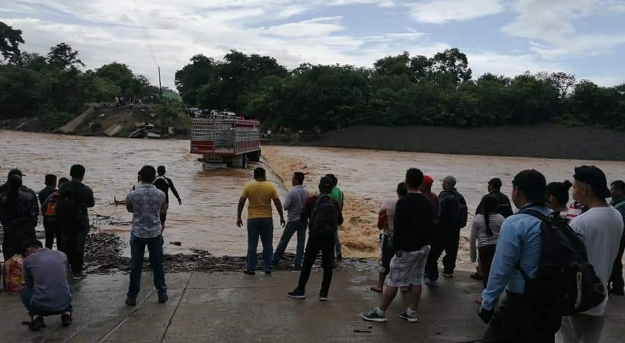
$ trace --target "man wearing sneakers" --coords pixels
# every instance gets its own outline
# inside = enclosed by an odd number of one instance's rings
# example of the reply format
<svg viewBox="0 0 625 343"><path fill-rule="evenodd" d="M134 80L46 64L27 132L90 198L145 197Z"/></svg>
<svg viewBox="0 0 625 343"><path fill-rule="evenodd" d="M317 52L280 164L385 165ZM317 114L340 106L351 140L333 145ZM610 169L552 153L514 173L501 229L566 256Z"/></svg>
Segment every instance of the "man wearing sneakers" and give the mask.
<svg viewBox="0 0 625 343"><path fill-rule="evenodd" d="M575 169L572 197L590 210L574 218L569 224L585 244L588 260L603 283L607 293L609 280L611 275L613 265L619 249L620 241L623 230L623 220L620 213L606 202L606 198L611 196L610 191L607 186L606 176L600 169L594 166L582 166ZM562 326L558 335L559 342L568 343L595 343L600 341L604 323L604 309L609 297L606 297L603 303L585 312L562 318Z"/></svg>
<svg viewBox="0 0 625 343"><path fill-rule="evenodd" d="M163 230L160 218L160 212L166 201L165 194L152 185L157 173L153 166L144 166L139 173L141 177L141 184L128 194L126 201L128 212L133 213L131 237L130 242L131 253L130 274L130 283L126 302L127 306L135 306L137 297L140 291L141 275L146 245L149 251L150 261L154 276L154 284L157 290L159 303L165 303L168 299L163 262L163 239L162 234Z"/></svg>
<svg viewBox="0 0 625 343"><path fill-rule="evenodd" d="M305 189L303 185L305 177L304 173L300 172L294 172L292 179L292 183L293 187L286 196L283 204L284 208L288 213L288 222L285 227L281 238L277 248L274 254L272 264L277 267L281 259L292 236L297 233L297 238L296 255L294 263L294 267L298 269L301 268L304 253L306 233L306 224L300 220L302 209L305 203L310 196L309 192Z"/></svg>
<svg viewBox="0 0 625 343"><path fill-rule="evenodd" d="M322 177L319 184L320 195L310 197L306 202L301 214L301 221L309 224L309 236L304 258L304 262L297 287L294 291L288 293L289 298L304 299L306 285L309 279L312 267L320 250L322 255L323 277L321 289L319 295L320 301L327 301L333 272L335 233L338 228L343 222L342 211L338 202L330 196L333 186L333 182L331 178L327 177Z"/></svg>
<svg viewBox="0 0 625 343"><path fill-rule="evenodd" d="M361 315L364 320L376 322L386 322L387 318L385 312L395 298L400 287L410 287L409 298L409 307L399 316L413 323L418 321L416 313L422 290L422 284L426 261L430 250L429 241L433 228L433 207L427 198L420 193L419 188L423 180L423 174L419 169L411 168L407 173L405 182L408 189L408 195L398 200L395 211L393 248L395 255L391 261L388 279L388 286L384 291L381 305Z"/></svg>

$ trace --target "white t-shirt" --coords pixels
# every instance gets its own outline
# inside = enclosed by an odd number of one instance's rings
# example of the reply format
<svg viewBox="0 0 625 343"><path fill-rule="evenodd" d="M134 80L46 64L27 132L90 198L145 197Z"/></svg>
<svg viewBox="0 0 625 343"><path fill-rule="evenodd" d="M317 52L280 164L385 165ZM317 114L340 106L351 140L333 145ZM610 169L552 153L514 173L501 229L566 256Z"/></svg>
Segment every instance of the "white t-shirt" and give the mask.
<svg viewBox="0 0 625 343"><path fill-rule="evenodd" d="M589 262L593 266L595 271L603 283L607 293L607 284L611 275L613 264L616 258L623 229L623 220L621 214L612 207L600 207L598 208L592 208L585 213L578 216L572 220L570 225L573 229L580 237L584 243L586 248ZM602 316L608 299L607 295L605 301L600 305L584 313L593 316Z"/></svg>
<svg viewBox="0 0 625 343"><path fill-rule="evenodd" d="M394 230L394 218L396 206L398 199L399 198L390 198L392 199L387 199L384 203L381 210L386 211L388 224L388 229L383 233L387 234L391 233L392 234Z"/></svg>

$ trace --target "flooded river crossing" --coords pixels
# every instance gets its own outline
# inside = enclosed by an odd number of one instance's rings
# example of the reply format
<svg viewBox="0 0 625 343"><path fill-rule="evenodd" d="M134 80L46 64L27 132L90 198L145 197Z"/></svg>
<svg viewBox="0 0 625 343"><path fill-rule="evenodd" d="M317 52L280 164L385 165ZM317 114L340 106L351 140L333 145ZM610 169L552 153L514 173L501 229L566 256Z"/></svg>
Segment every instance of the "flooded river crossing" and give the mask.
<svg viewBox="0 0 625 343"><path fill-rule="evenodd" d="M9 169L19 167L25 175L24 184L38 192L43 186L44 175L50 173L67 177L70 166L77 163L83 164L88 170L84 182L94 190L97 206L90 212L95 225L101 230L117 232L125 238L129 236L131 214L126 212L125 206L114 206L114 199L123 199L136 182L137 172L144 164L164 165L184 201L181 207L172 201L168 217L168 225L164 234L167 253L187 252L192 248L203 249L217 255L244 255L246 247L246 231L235 226L237 204L243 184L251 179L252 169L203 170L197 155L189 154L189 142L184 140L134 140L118 138L66 136L48 134L0 131L0 179L3 183ZM533 168L543 172L549 181L561 181L572 178L573 167L584 164L594 164L603 169L611 180L625 178L625 162L567 160L435 154L304 147L265 146L262 151L265 158L263 162L270 171L270 180L277 184L281 197L286 193L292 172L300 170L308 174L307 186L315 191L319 177L327 173L334 173L339 179L339 185L346 194L345 223L341 235L348 256L374 256L378 255L377 244L376 212L386 197L392 197L397 183L401 181L407 168L418 167L436 180L433 190L438 193L441 189L439 180L448 175L454 175L458 180L458 190L465 195L472 213L485 192L487 180L499 176L504 182L503 192L510 194L511 180L519 170ZM467 243L463 239L460 260L467 262ZM281 231L275 219L276 229L273 238L277 244ZM468 236L468 229L463 229L463 236ZM179 247L168 242L181 242Z"/></svg>

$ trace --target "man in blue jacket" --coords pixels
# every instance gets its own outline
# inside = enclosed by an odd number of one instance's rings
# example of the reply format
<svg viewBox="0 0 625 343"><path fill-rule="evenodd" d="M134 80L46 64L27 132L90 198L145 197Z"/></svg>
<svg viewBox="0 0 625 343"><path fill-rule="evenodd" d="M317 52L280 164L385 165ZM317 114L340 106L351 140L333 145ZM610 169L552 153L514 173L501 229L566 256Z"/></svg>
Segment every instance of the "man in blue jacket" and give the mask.
<svg viewBox="0 0 625 343"><path fill-rule="evenodd" d="M489 325L482 341L484 343L505 342L509 343L524 342L554 342L556 332L560 329L561 318L548 308L544 308L527 300L525 296L525 281L519 267L533 279L538 271L542 249L541 220L527 214L518 214L507 218L502 227L487 286L482 295L483 301L479 313L483 321ZM547 215L552 211L545 206L546 178L537 170L525 170L516 175L513 181L512 202L521 210L532 209ZM506 296L497 307L498 301L505 289Z"/></svg>

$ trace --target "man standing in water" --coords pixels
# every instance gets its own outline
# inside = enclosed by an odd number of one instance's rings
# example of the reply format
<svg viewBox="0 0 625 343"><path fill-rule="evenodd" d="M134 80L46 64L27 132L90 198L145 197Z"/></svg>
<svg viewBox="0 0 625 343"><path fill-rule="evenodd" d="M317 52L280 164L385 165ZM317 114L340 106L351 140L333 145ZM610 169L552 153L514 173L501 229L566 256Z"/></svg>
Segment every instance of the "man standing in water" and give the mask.
<svg viewBox="0 0 625 343"><path fill-rule="evenodd" d="M237 227L243 227L242 213L246 202L249 201L247 227L248 235L248 244L246 266L244 273L250 275L254 275L257 265L257 249L259 237L263 246L263 261L266 274L271 274L272 270L272 261L273 249L272 245L273 233L273 222L271 202L273 202L280 217L280 222L281 226L285 225L282 203L280 201L276 187L271 183L266 180L266 172L264 168L259 167L254 170L254 180L245 185L240 198L237 211Z"/></svg>
<svg viewBox="0 0 625 343"><path fill-rule="evenodd" d="M88 209L94 207L95 203L93 191L87 186L82 183L86 172L85 167L81 165L73 165L70 170L71 181L63 184L59 188L59 198L56 205L56 211L57 217L61 230L61 237L62 250L67 256L72 272L74 281L83 279L87 276L83 271L85 241L90 228Z"/></svg>
<svg viewBox="0 0 625 343"><path fill-rule="evenodd" d="M163 166L158 166L157 170L158 176L154 182L154 186L165 194L166 199L165 204L161 210L160 218L163 228L165 227L165 222L167 217L167 213L169 206L169 190L171 189L172 192L177 199L180 207L182 205L182 201L174 185L173 181L165 176L166 172L166 168Z"/></svg>
<svg viewBox="0 0 625 343"><path fill-rule="evenodd" d="M277 267L292 236L297 232L297 240L296 255L294 263L294 267L298 269L301 268L303 259L306 235L306 223L300 220L302 209L306 201L310 196L309 192L303 186L305 175L301 172L295 172L292 178L292 183L293 187L286 196L284 202L284 208L288 213L288 222L285 227L281 238L277 248L274 254L272 264Z"/></svg>
<svg viewBox="0 0 625 343"><path fill-rule="evenodd" d="M133 213L131 239L130 237L131 257L131 268L129 289L126 302L127 306L135 306L137 296L140 290L141 274L146 245L149 251L150 264L154 272L154 284L157 290L159 303L165 303L168 299L163 262L163 239L162 235L163 229L159 216L160 210L165 204L165 194L153 185L156 174L155 169L151 166L144 166L139 173L141 177L141 184L128 194L126 201L128 212Z"/></svg>

